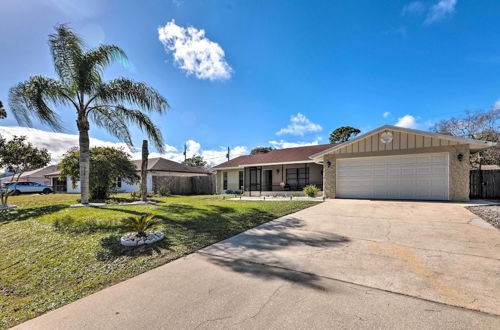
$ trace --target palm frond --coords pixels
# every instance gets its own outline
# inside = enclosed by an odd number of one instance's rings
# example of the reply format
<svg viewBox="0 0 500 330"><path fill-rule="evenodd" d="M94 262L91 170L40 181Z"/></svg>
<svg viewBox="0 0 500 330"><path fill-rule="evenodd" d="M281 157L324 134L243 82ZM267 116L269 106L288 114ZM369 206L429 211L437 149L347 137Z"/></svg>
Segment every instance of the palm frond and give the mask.
<svg viewBox="0 0 500 330"><path fill-rule="evenodd" d="M97 104L117 104L127 103L137 107L148 112L156 112L161 114L165 112L169 107L167 100L158 92L147 84L124 78L119 78L101 85L95 96L95 100Z"/></svg>
<svg viewBox="0 0 500 330"><path fill-rule="evenodd" d="M62 130L62 126L59 117L55 111L50 108L49 104L56 105L65 105L71 102L71 98L67 95L67 91L59 81L53 79L40 76L33 76L28 80L18 84L10 89L9 94L9 105L13 114L19 123L31 127L33 123L31 116L33 116L56 130Z"/></svg>
<svg viewBox="0 0 500 330"><path fill-rule="evenodd" d="M134 146L133 145L130 133L125 121L119 116L117 116L112 107L97 107L90 112L89 115L92 120L96 125L105 129L112 135L116 137L120 140L124 142L130 147Z"/></svg>
<svg viewBox="0 0 500 330"><path fill-rule="evenodd" d="M78 71L83 55L83 42L81 38L68 27L63 24L55 26L56 32L49 35L49 44L54 62L55 70L63 84L69 89L76 89L77 78L78 76Z"/></svg>
<svg viewBox="0 0 500 330"><path fill-rule="evenodd" d="M100 46L85 53L84 57L87 62L92 64L95 69L101 72L106 66L110 64L114 61L122 62L128 60L126 53L122 49L115 45L100 45Z"/></svg>
<svg viewBox="0 0 500 330"><path fill-rule="evenodd" d="M90 94L94 93L98 87L102 85L102 79L101 75L106 66L108 66L111 62L116 61L120 62L128 60L124 51L116 45L102 45L94 49L84 52L82 60L78 69L78 89L87 93Z"/></svg>
<svg viewBox="0 0 500 330"><path fill-rule="evenodd" d="M101 105L90 108L90 115L94 112L106 112L110 116L116 118L117 121L121 121L125 123L129 122L137 125L141 130L147 134L152 141L159 152L163 152L164 150L163 139L161 131L153 122L148 115L140 111L141 110L130 109L122 105ZM121 136L114 135L118 138ZM126 139L122 141L127 142Z"/></svg>
<svg viewBox="0 0 500 330"><path fill-rule="evenodd" d="M150 215L134 216L122 219L121 221L125 228L134 231L138 232L140 234L144 233L147 229L152 227L158 224L159 220L155 218L157 214L152 214Z"/></svg>

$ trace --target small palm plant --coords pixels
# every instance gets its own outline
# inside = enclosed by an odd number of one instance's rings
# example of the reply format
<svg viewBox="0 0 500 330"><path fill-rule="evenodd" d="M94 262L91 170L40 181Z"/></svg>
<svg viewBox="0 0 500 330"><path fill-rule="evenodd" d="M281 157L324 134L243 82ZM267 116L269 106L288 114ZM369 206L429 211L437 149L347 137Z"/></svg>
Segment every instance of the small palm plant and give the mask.
<svg viewBox="0 0 500 330"><path fill-rule="evenodd" d="M135 216L131 217L122 219L122 222L127 229L137 232L136 236L141 237L147 237L146 230L158 224L159 220L156 218L156 214L152 214L150 215Z"/></svg>

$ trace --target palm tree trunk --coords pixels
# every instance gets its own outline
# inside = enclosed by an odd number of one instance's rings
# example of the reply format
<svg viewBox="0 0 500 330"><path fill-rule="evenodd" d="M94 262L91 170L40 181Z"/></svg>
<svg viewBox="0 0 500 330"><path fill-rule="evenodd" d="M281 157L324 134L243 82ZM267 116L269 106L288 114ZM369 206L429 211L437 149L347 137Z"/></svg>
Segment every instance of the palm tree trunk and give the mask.
<svg viewBox="0 0 500 330"><path fill-rule="evenodd" d="M148 157L149 154L148 149L148 141L143 139L142 152L141 174L141 200L143 201L147 201L147 177Z"/></svg>
<svg viewBox="0 0 500 330"><path fill-rule="evenodd" d="M89 127L89 124L87 120L78 120L79 136L79 146L80 154L79 158L80 168L80 179L81 201L82 204L88 204L89 202L90 173L90 144L88 131Z"/></svg>

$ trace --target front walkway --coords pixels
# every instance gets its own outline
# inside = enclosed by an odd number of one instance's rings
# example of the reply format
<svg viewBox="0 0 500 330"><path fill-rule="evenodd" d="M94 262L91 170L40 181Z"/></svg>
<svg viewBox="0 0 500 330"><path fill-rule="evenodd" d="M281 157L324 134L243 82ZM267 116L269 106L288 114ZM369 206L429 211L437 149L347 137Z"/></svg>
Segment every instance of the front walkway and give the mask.
<svg viewBox="0 0 500 330"><path fill-rule="evenodd" d="M500 329L500 276L500 232L471 224L476 216L464 209L462 205L450 203L332 200L263 225L109 288L21 325L23 329L146 329L261 328L464 328Z"/></svg>

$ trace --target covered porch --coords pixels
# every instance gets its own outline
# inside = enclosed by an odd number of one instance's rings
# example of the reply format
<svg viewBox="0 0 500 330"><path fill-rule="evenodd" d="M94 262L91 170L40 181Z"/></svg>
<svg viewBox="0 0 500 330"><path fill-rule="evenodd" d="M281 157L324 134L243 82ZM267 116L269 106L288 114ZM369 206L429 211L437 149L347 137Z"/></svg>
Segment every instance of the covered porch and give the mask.
<svg viewBox="0 0 500 330"><path fill-rule="evenodd" d="M308 185L315 185L319 190L323 190L323 166L312 162L304 162L304 163L251 166L245 167L239 172L240 185L240 189L244 191L245 195L251 196L254 195L271 195L277 193L284 194L288 194L296 192L302 192L303 188Z"/></svg>

